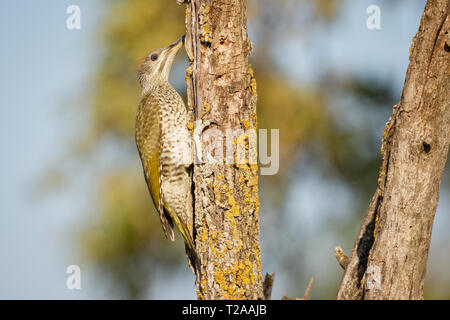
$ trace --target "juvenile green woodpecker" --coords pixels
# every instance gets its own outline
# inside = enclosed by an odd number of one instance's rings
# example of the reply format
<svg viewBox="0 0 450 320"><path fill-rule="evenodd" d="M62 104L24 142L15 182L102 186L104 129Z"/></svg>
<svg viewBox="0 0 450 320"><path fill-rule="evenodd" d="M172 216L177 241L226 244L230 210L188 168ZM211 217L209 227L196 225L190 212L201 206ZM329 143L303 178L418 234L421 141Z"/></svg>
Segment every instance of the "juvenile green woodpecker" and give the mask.
<svg viewBox="0 0 450 320"><path fill-rule="evenodd" d="M169 84L168 79L175 56L184 43L184 36L177 41L167 47L158 49L147 55L139 65L139 79L142 91L136 118L135 135L136 143L142 163L146 182L160 219L164 232L169 239L174 241L174 225L185 241L187 255L195 272L200 271L198 258L190 231L185 220L190 206L191 180L189 169L193 161L191 149L191 136L188 126L188 114L183 100L174 88Z"/></svg>

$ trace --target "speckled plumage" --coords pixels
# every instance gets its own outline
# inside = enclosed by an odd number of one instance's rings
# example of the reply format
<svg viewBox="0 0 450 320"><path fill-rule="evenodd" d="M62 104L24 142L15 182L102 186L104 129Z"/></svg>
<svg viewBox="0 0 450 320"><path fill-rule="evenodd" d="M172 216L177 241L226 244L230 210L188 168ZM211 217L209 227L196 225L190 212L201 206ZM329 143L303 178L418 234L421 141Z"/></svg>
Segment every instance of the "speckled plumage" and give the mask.
<svg viewBox="0 0 450 320"><path fill-rule="evenodd" d="M191 178L189 172L189 168L192 163L191 144L191 136L188 127L188 117L187 110L181 97L169 83L168 78L173 60L180 46L180 40L167 48L159 49L149 54L143 61L140 67L139 76L142 89L142 97L137 111L135 133L136 143L142 162L145 177L149 190L158 212L164 232L173 242L174 238L174 225L183 237L194 266L198 265L198 260L190 231L187 226L186 218L191 190Z"/></svg>

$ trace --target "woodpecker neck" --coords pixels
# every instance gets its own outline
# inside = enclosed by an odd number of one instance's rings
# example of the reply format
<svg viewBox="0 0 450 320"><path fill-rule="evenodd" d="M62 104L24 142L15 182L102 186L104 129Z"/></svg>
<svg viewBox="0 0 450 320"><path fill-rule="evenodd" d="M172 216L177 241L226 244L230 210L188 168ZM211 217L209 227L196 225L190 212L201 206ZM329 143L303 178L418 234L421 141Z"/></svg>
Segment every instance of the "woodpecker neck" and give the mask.
<svg viewBox="0 0 450 320"><path fill-rule="evenodd" d="M144 96L151 92L156 92L162 88L170 85L168 81L164 79L160 78L158 79L142 79L141 82L142 91L141 92L141 96Z"/></svg>
<svg viewBox="0 0 450 320"><path fill-rule="evenodd" d="M142 85L141 97L142 97L150 93L155 94L168 92L167 91L175 90L172 86L167 80L161 78L157 80L159 81L150 81Z"/></svg>

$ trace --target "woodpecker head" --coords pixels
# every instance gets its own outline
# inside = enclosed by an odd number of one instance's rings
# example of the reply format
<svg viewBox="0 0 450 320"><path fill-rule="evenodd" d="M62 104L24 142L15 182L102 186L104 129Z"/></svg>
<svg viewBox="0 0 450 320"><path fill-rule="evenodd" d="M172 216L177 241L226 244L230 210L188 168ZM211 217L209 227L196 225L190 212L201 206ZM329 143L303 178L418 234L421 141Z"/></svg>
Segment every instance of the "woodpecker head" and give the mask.
<svg viewBox="0 0 450 320"><path fill-rule="evenodd" d="M184 35L173 44L172 44L167 47L158 49L145 56L139 65L139 80L141 86L144 92L145 89L161 82L168 81L169 76L173 62L177 53L184 43L185 36Z"/></svg>

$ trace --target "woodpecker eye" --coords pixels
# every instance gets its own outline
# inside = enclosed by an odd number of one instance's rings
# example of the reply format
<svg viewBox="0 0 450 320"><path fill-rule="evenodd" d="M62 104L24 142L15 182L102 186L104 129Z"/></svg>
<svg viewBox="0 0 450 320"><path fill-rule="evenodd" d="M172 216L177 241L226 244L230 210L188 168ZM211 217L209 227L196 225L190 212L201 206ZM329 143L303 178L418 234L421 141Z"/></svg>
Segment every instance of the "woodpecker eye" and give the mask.
<svg viewBox="0 0 450 320"><path fill-rule="evenodd" d="M152 61L156 61L158 59L158 55L156 54L152 54L150 58L151 58Z"/></svg>

